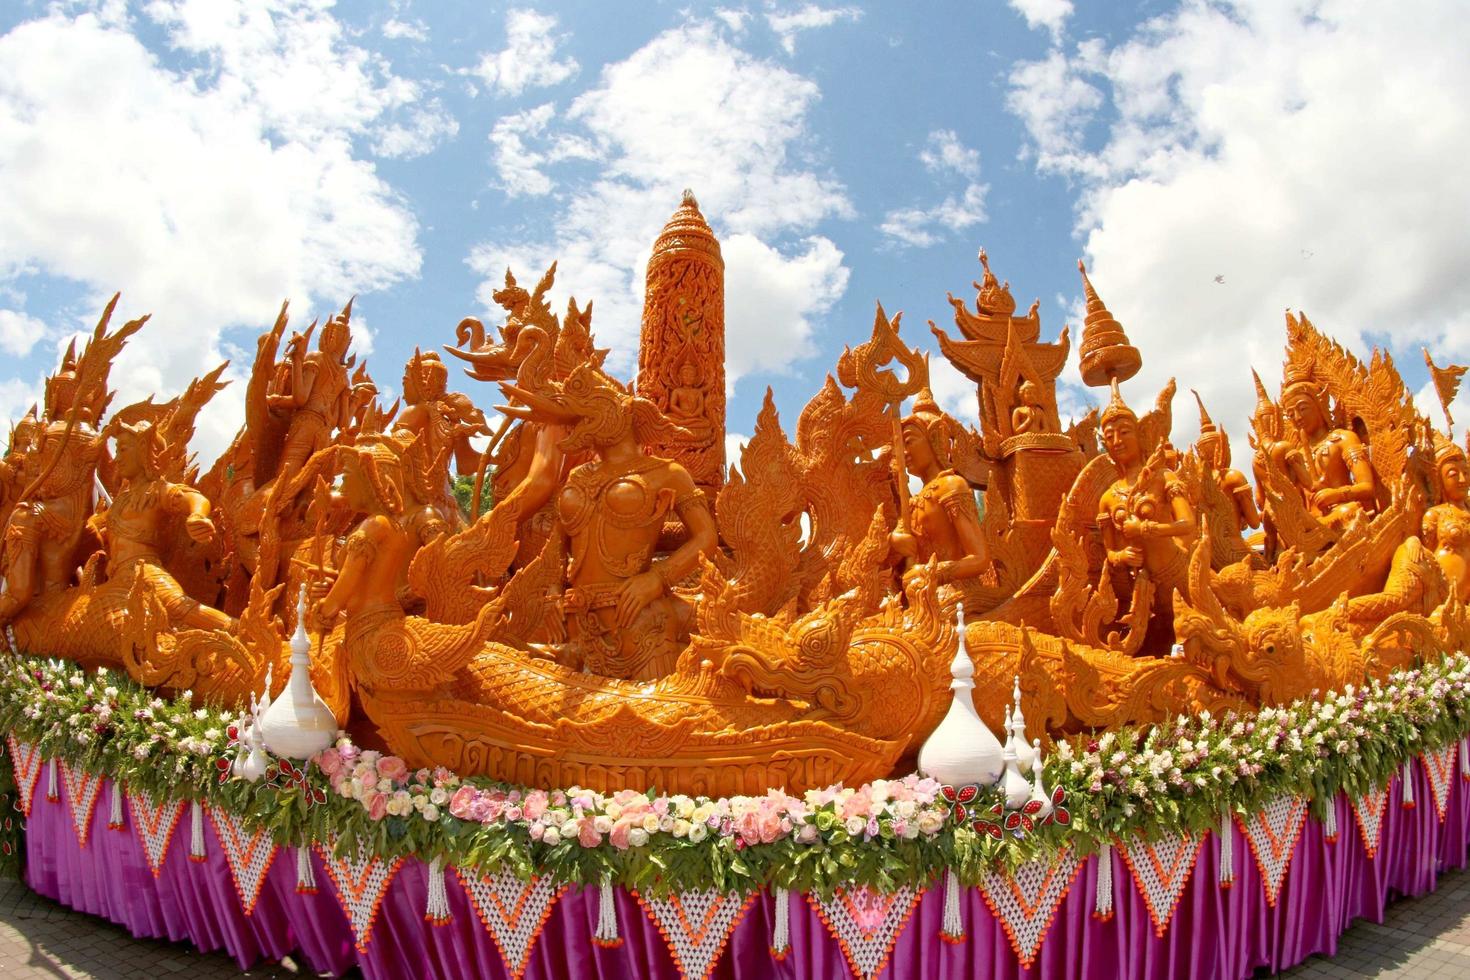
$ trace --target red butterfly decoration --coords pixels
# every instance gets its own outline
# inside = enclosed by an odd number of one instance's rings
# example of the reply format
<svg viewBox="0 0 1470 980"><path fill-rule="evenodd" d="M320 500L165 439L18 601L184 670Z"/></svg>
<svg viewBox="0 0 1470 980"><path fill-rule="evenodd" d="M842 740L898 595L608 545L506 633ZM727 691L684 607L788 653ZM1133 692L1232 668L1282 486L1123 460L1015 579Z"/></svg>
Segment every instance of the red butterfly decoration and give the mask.
<svg viewBox="0 0 1470 980"><path fill-rule="evenodd" d="M1053 808L1051 813L1042 821L1043 825L1055 822L1057 825L1066 826L1070 825L1070 813L1064 805L1066 798L1065 790L1059 786L1054 790L1052 797Z"/></svg>
<svg viewBox="0 0 1470 980"><path fill-rule="evenodd" d="M984 833L997 840L1002 839L1003 833L999 820L987 820L977 817L973 823L973 829L978 833ZM999 818L1003 812L1003 804L997 803L987 811L992 817Z"/></svg>
<svg viewBox="0 0 1470 980"><path fill-rule="evenodd" d="M319 787L307 784L304 770L296 767L289 760L282 758L268 770L268 780L276 789L288 789L294 786L300 789L308 805L326 804L326 793Z"/></svg>
<svg viewBox="0 0 1470 980"><path fill-rule="evenodd" d="M941 787L941 795L946 802L952 804L951 816L957 823L964 823L968 818L969 811L968 806L978 797L979 787L975 784L969 784L957 788L946 785Z"/></svg>
<svg viewBox="0 0 1470 980"><path fill-rule="evenodd" d="M231 778L232 770L232 763L230 759L226 757L220 757L215 760L215 765L218 772L218 782L225 783Z"/></svg>

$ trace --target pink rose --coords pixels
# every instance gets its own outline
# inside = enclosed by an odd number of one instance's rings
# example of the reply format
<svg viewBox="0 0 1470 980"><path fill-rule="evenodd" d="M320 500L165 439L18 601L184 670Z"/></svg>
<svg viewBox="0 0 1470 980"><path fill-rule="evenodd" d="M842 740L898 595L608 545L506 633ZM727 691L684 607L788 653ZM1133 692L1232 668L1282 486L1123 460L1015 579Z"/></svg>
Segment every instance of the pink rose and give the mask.
<svg viewBox="0 0 1470 980"><path fill-rule="evenodd" d="M578 840L580 845L587 848L596 847L601 843L601 836L595 828L593 820L589 817L581 819L578 831Z"/></svg>
<svg viewBox="0 0 1470 980"><path fill-rule="evenodd" d="M387 796L372 788L366 788L361 795L360 802L367 811L370 818L374 820L379 820L386 815Z"/></svg>
<svg viewBox="0 0 1470 980"><path fill-rule="evenodd" d="M334 779L343 768L341 753L334 746L323 751L316 756L315 762L319 769L330 779Z"/></svg>
<svg viewBox="0 0 1470 980"><path fill-rule="evenodd" d="M547 794L543 791L538 790L530 793L525 797L523 812L526 819L533 821L539 820L546 810L547 804Z"/></svg>
<svg viewBox="0 0 1470 980"><path fill-rule="evenodd" d="M504 813L504 817L507 822L514 823L519 822L523 815L522 809L518 806L512 805L505 809Z"/></svg>
<svg viewBox="0 0 1470 980"><path fill-rule="evenodd" d="M609 836L609 842L616 848L620 850L625 849L629 846L629 835L632 825L632 820L621 819L614 824Z"/></svg>
<svg viewBox="0 0 1470 980"><path fill-rule="evenodd" d="M462 820L469 819L472 809L477 797L477 792L472 786L461 786L450 799L449 808L452 815Z"/></svg>
<svg viewBox="0 0 1470 980"><path fill-rule="evenodd" d="M395 756L385 756L377 760L376 767L379 778L386 778L396 783L407 779L409 768L402 758Z"/></svg>

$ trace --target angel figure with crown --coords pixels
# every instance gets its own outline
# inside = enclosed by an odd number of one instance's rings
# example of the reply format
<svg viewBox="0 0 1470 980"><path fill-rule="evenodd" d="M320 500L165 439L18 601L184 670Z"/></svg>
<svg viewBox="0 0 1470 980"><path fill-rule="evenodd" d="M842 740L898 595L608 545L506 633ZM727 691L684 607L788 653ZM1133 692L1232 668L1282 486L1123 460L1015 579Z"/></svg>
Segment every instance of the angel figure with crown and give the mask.
<svg viewBox="0 0 1470 980"><path fill-rule="evenodd" d="M1301 491L1309 511L1334 530L1341 530L1361 514L1372 516L1377 511L1378 481L1364 441L1351 429L1334 426L1327 392L1315 379L1311 362L1289 365L1280 401L1294 431L1293 435L1265 447Z"/></svg>

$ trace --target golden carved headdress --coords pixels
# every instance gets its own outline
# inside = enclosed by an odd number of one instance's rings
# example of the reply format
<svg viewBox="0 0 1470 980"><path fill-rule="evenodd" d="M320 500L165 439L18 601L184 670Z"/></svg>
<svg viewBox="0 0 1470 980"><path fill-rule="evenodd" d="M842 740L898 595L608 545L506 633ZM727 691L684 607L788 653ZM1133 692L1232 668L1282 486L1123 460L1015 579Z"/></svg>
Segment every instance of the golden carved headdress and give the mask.
<svg viewBox="0 0 1470 980"><path fill-rule="evenodd" d="M1191 389L1198 405L1200 418L1200 434L1197 444L1201 456L1208 458L1212 448L1220 454L1220 465L1226 467L1230 465L1230 444L1226 434L1210 417L1198 392Z"/></svg>
<svg viewBox="0 0 1470 980"><path fill-rule="evenodd" d="M1114 377L1111 381L1111 397L1109 402L1102 411L1099 421L1099 429L1106 427L1109 423L1125 417L1136 424L1139 416L1122 400L1118 379Z"/></svg>

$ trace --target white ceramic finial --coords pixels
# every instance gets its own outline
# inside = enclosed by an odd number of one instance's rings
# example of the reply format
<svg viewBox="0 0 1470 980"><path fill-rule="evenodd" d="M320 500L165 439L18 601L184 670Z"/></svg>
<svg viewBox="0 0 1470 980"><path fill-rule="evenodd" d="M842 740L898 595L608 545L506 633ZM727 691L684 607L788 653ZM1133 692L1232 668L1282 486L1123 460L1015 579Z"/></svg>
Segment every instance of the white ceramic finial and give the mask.
<svg viewBox="0 0 1470 980"><path fill-rule="evenodd" d="M1004 771L1001 788L1005 798L1007 809L1021 809L1030 798L1032 786L1020 770L1014 740L1004 748Z"/></svg>
<svg viewBox="0 0 1470 980"><path fill-rule="evenodd" d="M976 712L973 701L974 667L966 647L963 609L961 604L957 620L958 641L956 654L951 665L952 700L948 713L921 748L918 761L920 772L947 785L958 786L971 784L992 785L1000 779L1004 768L1003 747Z"/></svg>
<svg viewBox="0 0 1470 980"><path fill-rule="evenodd" d="M306 631L306 589L304 584L299 592L296 629L291 641L291 671L284 691L263 715L259 726L265 746L276 755L297 760L305 760L328 747L335 741L337 724L330 710L310 682L310 639Z"/></svg>
<svg viewBox="0 0 1470 980"><path fill-rule="evenodd" d="M1040 749L1040 742L1037 738L1032 745L1033 753L1032 772L1033 780L1030 801L1040 804L1040 809L1032 815L1034 820L1039 821L1045 819L1052 811L1053 807L1050 796L1043 783L1043 766Z"/></svg>
<svg viewBox="0 0 1470 980"><path fill-rule="evenodd" d="M1010 730L1014 738L1019 767L1023 773L1030 770L1034 756L1032 747L1026 736L1025 721L1021 706L1021 697L1019 675L1014 680L1013 693L1014 704L1010 716Z"/></svg>

